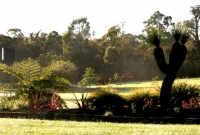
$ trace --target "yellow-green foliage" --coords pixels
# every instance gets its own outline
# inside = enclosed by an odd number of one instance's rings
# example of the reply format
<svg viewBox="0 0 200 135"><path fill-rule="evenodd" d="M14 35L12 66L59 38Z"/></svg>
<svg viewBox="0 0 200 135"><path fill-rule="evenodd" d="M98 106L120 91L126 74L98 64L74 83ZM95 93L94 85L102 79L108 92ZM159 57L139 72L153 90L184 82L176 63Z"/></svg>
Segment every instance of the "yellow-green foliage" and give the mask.
<svg viewBox="0 0 200 135"><path fill-rule="evenodd" d="M200 93L200 89L199 85L194 84L190 83L186 82L188 81L182 82L178 82L178 81L174 83L172 87L171 96L171 103L177 106L181 106L183 100L187 101L188 103L189 99L191 99L193 97L198 97Z"/></svg>
<svg viewBox="0 0 200 135"><path fill-rule="evenodd" d="M98 97L100 95L106 94L110 94L119 95L119 91L118 90L111 87L104 87L106 88L101 88L98 90L90 93L89 97Z"/></svg>
<svg viewBox="0 0 200 135"><path fill-rule="evenodd" d="M22 96L18 96L20 97L15 98L17 97L5 97L0 100L0 110L20 110L28 108L28 102L27 98L26 98Z"/></svg>
<svg viewBox="0 0 200 135"><path fill-rule="evenodd" d="M156 96L157 95L158 96L159 95L159 91L157 89L153 88L142 88L144 89L139 89L133 90L130 92L125 94L125 97L127 95L131 96L132 95L143 95L148 93L148 95L152 96Z"/></svg>
<svg viewBox="0 0 200 135"><path fill-rule="evenodd" d="M87 100L88 104L90 102L92 102L94 106L96 106L97 109L101 109L105 108L103 109L114 108L123 108L125 104L126 105L129 103L125 100L127 99L124 99L122 95L121 96L117 90L110 87L106 87L108 88L102 88L98 90L91 93L90 94Z"/></svg>
<svg viewBox="0 0 200 135"><path fill-rule="evenodd" d="M142 110L145 104L145 101L143 100L153 101L153 104L151 104L151 107L155 108L158 105L159 93L154 87L154 89L152 88L145 88L147 89L143 89L133 90L130 92L124 95L123 95L126 100L130 103L134 103L132 104L136 105L136 110Z"/></svg>

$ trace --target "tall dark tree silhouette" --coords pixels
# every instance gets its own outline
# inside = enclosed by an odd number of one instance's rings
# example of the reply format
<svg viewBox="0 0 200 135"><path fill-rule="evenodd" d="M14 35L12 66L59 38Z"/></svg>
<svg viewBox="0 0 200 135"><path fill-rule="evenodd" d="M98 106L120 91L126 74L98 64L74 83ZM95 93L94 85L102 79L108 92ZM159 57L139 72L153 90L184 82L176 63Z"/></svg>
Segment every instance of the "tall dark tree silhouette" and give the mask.
<svg viewBox="0 0 200 135"><path fill-rule="evenodd" d="M167 64L165 60L165 56L164 55L163 50L160 46L161 39L161 35L159 35L159 30L155 28L152 28L152 30L148 32L147 40L149 44L156 46L156 47L154 50L154 57L156 61L158 68L159 66L160 71L164 73L165 75L165 77L162 84L160 94L160 102L161 108L169 108L170 101L170 97L171 89L173 83L176 77L176 75L180 67L183 63L185 59L187 53L187 49L185 45L185 43L189 40L190 36L186 28L179 24L180 25L173 26L175 27L171 30L171 34L175 40L174 45L173 43L169 58L169 63Z"/></svg>

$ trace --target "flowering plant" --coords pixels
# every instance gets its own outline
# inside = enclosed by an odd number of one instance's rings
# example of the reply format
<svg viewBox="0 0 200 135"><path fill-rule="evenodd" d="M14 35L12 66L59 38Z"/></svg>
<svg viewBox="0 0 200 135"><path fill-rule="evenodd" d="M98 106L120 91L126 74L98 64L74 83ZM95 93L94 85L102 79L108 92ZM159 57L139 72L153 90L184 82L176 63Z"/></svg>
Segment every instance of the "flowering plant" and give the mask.
<svg viewBox="0 0 200 135"><path fill-rule="evenodd" d="M144 100L144 103L143 110L152 108L153 103L153 99L151 98L152 99L144 98L143 102Z"/></svg>
<svg viewBox="0 0 200 135"><path fill-rule="evenodd" d="M189 101L189 103L187 103L184 99L182 102L182 107L185 109L195 109L200 108L200 100L198 98L192 97Z"/></svg>

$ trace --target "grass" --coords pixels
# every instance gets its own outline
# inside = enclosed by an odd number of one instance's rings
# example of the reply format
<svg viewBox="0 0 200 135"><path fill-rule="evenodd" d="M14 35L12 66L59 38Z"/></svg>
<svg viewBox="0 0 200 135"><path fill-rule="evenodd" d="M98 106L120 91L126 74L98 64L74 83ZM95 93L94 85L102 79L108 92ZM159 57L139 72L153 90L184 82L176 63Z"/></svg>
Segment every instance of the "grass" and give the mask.
<svg viewBox="0 0 200 135"><path fill-rule="evenodd" d="M15 134L24 135L199 135L200 133L200 126L198 125L174 125L167 124L169 125L149 124L127 124L117 123L95 122L85 122L63 121L54 121L44 120L22 119L13 119L1 118L0 123L0 134L5 135Z"/></svg>

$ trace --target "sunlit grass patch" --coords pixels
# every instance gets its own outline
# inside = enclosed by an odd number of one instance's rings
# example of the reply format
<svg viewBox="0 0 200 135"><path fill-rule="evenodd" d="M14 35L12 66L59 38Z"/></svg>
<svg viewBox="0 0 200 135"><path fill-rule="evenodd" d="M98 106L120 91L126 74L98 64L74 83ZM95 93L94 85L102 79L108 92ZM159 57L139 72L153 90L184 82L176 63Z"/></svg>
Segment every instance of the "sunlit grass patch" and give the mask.
<svg viewBox="0 0 200 135"><path fill-rule="evenodd" d="M17 134L22 135L196 135L200 134L200 126L198 125L189 125L169 124L165 125L153 124L138 124L130 123L126 124L120 123L95 122L86 122L64 121L55 121L43 120L23 119L1 119L0 122L0 134L5 135L9 135L13 134L13 135Z"/></svg>

